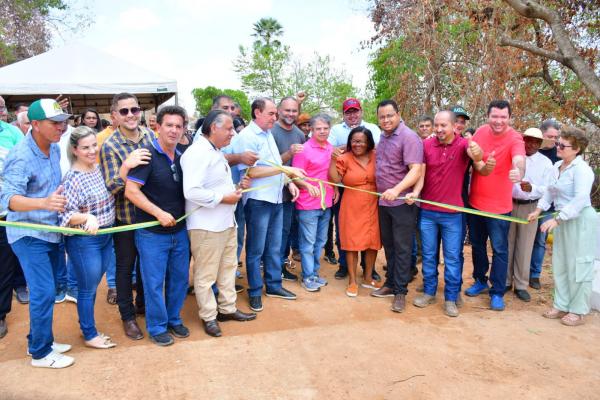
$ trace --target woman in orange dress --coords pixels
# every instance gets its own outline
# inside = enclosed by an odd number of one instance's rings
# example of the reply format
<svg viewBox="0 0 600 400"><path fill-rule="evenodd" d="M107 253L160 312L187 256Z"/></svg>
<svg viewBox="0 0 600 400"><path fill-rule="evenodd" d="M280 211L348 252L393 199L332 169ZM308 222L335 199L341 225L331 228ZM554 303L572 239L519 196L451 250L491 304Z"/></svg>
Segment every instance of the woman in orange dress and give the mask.
<svg viewBox="0 0 600 400"><path fill-rule="evenodd" d="M381 246L380 234L378 220L378 197L372 194L346 188L342 196L339 217L341 248L346 251L349 276L349 281L346 294L351 297L357 296L358 288L356 274L359 252L365 251L366 257L365 261L366 265L361 286L371 289L378 289L382 284L371 278L377 253ZM329 170L330 179L336 183L341 183L347 186L375 192L376 188L375 179L375 145L372 134L367 128L358 126L349 133L345 154L334 152Z"/></svg>

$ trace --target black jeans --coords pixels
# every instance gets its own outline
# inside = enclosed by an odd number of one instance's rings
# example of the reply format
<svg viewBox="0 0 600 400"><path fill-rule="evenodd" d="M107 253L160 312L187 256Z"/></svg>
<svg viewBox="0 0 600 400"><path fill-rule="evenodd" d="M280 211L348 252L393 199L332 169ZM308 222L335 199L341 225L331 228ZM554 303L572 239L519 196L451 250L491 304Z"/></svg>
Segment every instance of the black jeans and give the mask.
<svg viewBox="0 0 600 400"><path fill-rule="evenodd" d="M136 268L137 285L135 302L138 308L144 308L144 296L142 280L142 276L140 270L137 250L135 244L134 231L118 232L113 235L116 260L116 278L117 302L122 321L134 320L136 316L135 308L133 304L133 291L132 286L133 268ZM127 224L117 220L115 225L122 226Z"/></svg>
<svg viewBox="0 0 600 400"><path fill-rule="evenodd" d="M386 280L384 285L392 290L394 294L407 294L407 286L411 278L411 259L413 240L413 235L415 234L418 208L414 205L401 204L403 205L391 207L379 206L379 219L381 238L384 249L387 262L387 267Z"/></svg>
<svg viewBox="0 0 600 400"><path fill-rule="evenodd" d="M0 320L4 319L11 310L12 295L13 289L13 277L17 270L21 268L18 259L12 250L11 246L7 243L6 228L2 226L0 229Z"/></svg>

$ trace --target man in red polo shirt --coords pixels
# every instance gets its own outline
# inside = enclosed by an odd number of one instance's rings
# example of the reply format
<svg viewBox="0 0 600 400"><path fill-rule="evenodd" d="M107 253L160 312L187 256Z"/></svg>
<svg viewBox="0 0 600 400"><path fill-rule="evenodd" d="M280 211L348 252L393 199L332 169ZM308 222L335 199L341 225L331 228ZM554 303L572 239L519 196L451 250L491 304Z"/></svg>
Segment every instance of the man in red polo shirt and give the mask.
<svg viewBox="0 0 600 400"><path fill-rule="evenodd" d="M488 159L488 165L482 161L482 150L476 142L464 138L455 132L456 116L452 111L441 111L435 116L434 123L435 138L424 141L423 173L413 192L407 196L459 206L464 206L461 194L465 170L472 159L474 168L483 175L489 175L495 166L493 157ZM453 317L458 316L457 302L459 302L463 262L462 254L463 236L463 214L458 212L423 203L421 205L420 227L423 257L423 267L424 293L416 298L412 303L419 308L435 303L438 279L438 232L441 234L444 254L445 303L444 308L446 315Z"/></svg>
<svg viewBox="0 0 600 400"><path fill-rule="evenodd" d="M472 207L478 210L509 216L512 210L512 191L513 183L520 182L525 172L525 150L522 135L510 126L511 111L510 104L504 100L495 100L488 105L488 123L477 130L472 139L484 150L484 158L492 156L496 161L496 167L490 175L485 176L475 170L473 174L469 201ZM500 311L504 309L503 295L504 295L508 263L508 235L510 222L498 219L474 215L469 215L474 269L473 276L476 282L464 293L469 296L476 296L488 290L491 298L490 304L491 310ZM489 236L493 251L491 270L487 252L487 240ZM492 288L487 285L487 275L489 269Z"/></svg>

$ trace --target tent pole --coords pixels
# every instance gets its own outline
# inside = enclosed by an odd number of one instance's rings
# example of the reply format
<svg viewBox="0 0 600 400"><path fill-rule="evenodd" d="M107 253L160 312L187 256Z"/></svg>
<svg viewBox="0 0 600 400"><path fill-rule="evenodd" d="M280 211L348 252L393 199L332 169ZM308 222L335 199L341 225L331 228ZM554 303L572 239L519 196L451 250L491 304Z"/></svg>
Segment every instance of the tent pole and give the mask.
<svg viewBox="0 0 600 400"><path fill-rule="evenodd" d="M178 105L178 94L176 91L175 96L175 105Z"/></svg>

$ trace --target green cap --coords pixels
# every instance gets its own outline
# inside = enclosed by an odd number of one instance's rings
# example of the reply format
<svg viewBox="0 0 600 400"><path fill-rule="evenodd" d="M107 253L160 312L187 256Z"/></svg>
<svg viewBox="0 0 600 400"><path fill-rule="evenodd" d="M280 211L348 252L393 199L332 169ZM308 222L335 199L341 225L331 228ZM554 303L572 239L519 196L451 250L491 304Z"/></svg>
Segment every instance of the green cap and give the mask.
<svg viewBox="0 0 600 400"><path fill-rule="evenodd" d="M38 121L47 119L58 122L62 122L68 119L72 115L70 114L64 113L59 104L55 100L51 99L41 99L34 102L29 106L28 113L28 117L30 121L38 120Z"/></svg>

